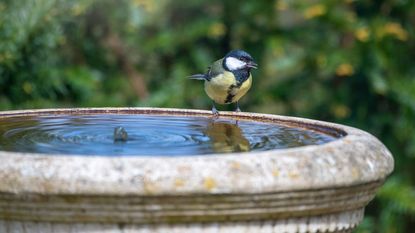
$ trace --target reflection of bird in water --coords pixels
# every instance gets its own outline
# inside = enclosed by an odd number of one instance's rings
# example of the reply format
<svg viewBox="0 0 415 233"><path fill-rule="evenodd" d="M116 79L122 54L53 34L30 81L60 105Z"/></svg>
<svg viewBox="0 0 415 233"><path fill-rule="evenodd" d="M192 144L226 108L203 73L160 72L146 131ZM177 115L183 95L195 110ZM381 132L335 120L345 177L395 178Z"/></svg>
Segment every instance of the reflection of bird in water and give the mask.
<svg viewBox="0 0 415 233"><path fill-rule="evenodd" d="M234 124L222 122L211 122L208 126L205 131L205 133L210 139L211 144L212 148L215 152L223 153L228 152L241 152L250 151L250 145L248 140L244 136L241 130L237 124Z"/></svg>

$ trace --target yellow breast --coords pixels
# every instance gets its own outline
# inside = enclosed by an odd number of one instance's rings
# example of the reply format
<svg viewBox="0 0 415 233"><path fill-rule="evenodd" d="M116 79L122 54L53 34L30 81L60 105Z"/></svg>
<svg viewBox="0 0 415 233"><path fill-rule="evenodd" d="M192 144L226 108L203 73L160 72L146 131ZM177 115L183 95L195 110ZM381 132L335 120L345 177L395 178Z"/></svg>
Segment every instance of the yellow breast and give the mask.
<svg viewBox="0 0 415 233"><path fill-rule="evenodd" d="M205 81L205 90L208 96L217 103L222 104L226 104L233 103L239 100L243 96L245 95L250 88L252 83L252 76L249 77L243 84L238 87L234 75L230 72L225 71L224 73L213 78L209 81Z"/></svg>
<svg viewBox="0 0 415 233"><path fill-rule="evenodd" d="M252 75L250 75L248 79L243 83L237 91L235 96L234 97L232 102L236 102L247 93L250 88L252 84Z"/></svg>

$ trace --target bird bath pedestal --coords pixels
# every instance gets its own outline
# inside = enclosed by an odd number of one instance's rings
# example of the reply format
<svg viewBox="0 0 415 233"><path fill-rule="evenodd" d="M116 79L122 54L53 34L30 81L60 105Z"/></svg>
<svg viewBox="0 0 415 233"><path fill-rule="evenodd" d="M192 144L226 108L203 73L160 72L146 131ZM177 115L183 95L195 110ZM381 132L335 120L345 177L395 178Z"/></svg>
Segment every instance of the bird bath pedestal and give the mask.
<svg viewBox="0 0 415 233"><path fill-rule="evenodd" d="M383 144L370 134L357 129L341 125L305 119L262 114L221 112L220 118L228 118L293 126L337 136L336 140L324 144L255 152L185 156L88 156L37 154L0 151L0 232L8 233L15 232L112 232L175 232L179 233L214 232L288 232L351 232L363 218L364 207L374 198L376 192L393 169L393 158ZM65 109L31 110L0 112L0 119L19 116L105 114L152 114L164 116L201 117L211 117L210 111L146 108L101 108L97 109Z"/></svg>

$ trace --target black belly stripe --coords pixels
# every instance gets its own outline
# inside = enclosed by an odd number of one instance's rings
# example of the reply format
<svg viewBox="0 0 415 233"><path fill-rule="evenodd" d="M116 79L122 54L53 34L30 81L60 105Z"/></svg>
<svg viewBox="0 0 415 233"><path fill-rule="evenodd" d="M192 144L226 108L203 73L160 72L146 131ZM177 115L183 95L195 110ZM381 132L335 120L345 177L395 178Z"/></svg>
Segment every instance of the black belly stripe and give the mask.
<svg viewBox="0 0 415 233"><path fill-rule="evenodd" d="M229 86L227 93L228 93L225 100L225 103L228 104L233 102L233 98L234 98L236 94L232 94L234 89L236 88L239 89L245 81L247 81L250 75L250 74L249 70L240 70L232 72L235 77L236 81L236 84L231 84L233 85Z"/></svg>
<svg viewBox="0 0 415 233"><path fill-rule="evenodd" d="M235 84L231 85L228 89L227 93L228 93L226 97L225 102L227 104L234 102L232 101L235 96L236 95L232 93L234 89L234 88L238 88L241 86L239 85L233 85Z"/></svg>

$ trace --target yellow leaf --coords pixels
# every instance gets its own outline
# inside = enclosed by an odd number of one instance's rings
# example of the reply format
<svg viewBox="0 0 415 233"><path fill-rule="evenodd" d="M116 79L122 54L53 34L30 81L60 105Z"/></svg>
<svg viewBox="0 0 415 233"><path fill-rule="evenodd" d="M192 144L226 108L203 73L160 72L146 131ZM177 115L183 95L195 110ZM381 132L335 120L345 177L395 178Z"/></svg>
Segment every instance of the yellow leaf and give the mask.
<svg viewBox="0 0 415 233"><path fill-rule="evenodd" d="M211 37L217 38L223 36L226 32L226 26L222 23L214 23L209 27L208 34Z"/></svg>
<svg viewBox="0 0 415 233"><path fill-rule="evenodd" d="M360 27L362 28L358 28L354 33L355 37L360 41L364 42L368 41L370 34L370 32L368 28L366 27Z"/></svg>
<svg viewBox="0 0 415 233"><path fill-rule="evenodd" d="M338 105L334 106L331 110L331 112L338 118L344 118L350 115L350 110L347 106L343 105Z"/></svg>
<svg viewBox="0 0 415 233"><path fill-rule="evenodd" d="M344 64L340 64L337 68L336 71L336 75L341 76L349 76L353 74L354 74L354 69L352 65L347 63L342 63Z"/></svg>
<svg viewBox="0 0 415 233"><path fill-rule="evenodd" d="M28 82L24 82L22 87L25 93L29 94L32 93L33 89L33 88L32 84Z"/></svg>
<svg viewBox="0 0 415 233"><path fill-rule="evenodd" d="M388 34L391 35L395 36L396 38L400 40L405 41L408 39L408 34L406 30L399 24L390 22L390 23L385 24L382 31L383 31L383 34L388 35Z"/></svg>
<svg viewBox="0 0 415 233"><path fill-rule="evenodd" d="M303 14L304 14L304 18L309 19L310 19L321 16L325 14L327 10L326 11L326 6L322 4L316 4L306 9Z"/></svg>
<svg viewBox="0 0 415 233"><path fill-rule="evenodd" d="M277 1L275 5L275 9L279 11L283 11L288 9L288 5L287 2L280 0L278 1Z"/></svg>

